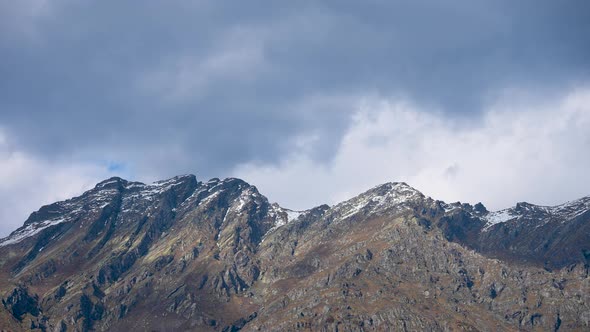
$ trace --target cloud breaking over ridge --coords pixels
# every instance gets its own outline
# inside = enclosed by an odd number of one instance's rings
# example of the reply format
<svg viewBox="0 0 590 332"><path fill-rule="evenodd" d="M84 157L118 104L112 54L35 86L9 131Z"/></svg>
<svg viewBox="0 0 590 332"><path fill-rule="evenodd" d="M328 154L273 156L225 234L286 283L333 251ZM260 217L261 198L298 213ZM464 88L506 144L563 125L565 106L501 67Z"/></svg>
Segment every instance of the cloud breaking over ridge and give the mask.
<svg viewBox="0 0 590 332"><path fill-rule="evenodd" d="M182 1L131 3L108 1L26 0L0 2L0 132L4 137L0 144L0 194L0 237L20 226L30 212L51 201L70 197L110 175L147 182L193 172L200 179L239 175L260 186L270 199L295 208L307 208L327 200L333 202L384 181L405 181L433 197L455 200L481 199L492 208L504 207L522 199L549 205L587 194L588 138L582 126L587 120L587 93L590 80L589 1L502 0L441 2L437 1L309 1L282 3L266 2Z"/></svg>
<svg viewBox="0 0 590 332"><path fill-rule="evenodd" d="M392 181L404 181L436 199L475 203L474 199L480 200L490 208L501 209L523 200L538 204L556 204L589 195L590 173L584 170L590 169L590 130L590 88L573 90L554 101L530 98L517 92L508 93L488 107L480 121L466 123L446 118L443 114L425 111L410 101L394 98L368 97L358 100L352 124L344 136L333 160L327 164L315 162L306 152L306 146L286 152L278 165L244 164L237 167L234 173L259 186L262 192L284 204L292 204L299 209L311 208L329 198L329 203L336 203L380 183Z"/></svg>

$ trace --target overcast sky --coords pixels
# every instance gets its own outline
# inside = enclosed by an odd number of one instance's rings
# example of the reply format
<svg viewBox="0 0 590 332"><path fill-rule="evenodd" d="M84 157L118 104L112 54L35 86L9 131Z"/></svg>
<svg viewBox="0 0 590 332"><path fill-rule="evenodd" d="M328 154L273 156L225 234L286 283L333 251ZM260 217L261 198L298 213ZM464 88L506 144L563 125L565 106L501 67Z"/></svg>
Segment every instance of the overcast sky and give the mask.
<svg viewBox="0 0 590 332"><path fill-rule="evenodd" d="M438 1L150 1L0 0L0 236L7 235L42 205L79 194L101 180L112 175L147 182L193 172L201 181L213 177L238 176L253 184L272 201L297 210L337 202L383 182L404 181L432 197L449 201L482 202L490 209L501 209L522 200L549 206L590 194L590 1L532 1Z"/></svg>

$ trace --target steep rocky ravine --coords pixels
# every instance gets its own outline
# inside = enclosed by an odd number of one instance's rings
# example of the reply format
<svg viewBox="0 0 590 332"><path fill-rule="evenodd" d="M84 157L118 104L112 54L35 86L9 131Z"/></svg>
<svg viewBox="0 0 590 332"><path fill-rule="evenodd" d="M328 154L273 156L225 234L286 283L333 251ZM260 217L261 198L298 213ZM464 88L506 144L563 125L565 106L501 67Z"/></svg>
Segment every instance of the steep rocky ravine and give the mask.
<svg viewBox="0 0 590 332"><path fill-rule="evenodd" d="M482 204L448 204L428 198L404 183L386 183L332 207L324 205L298 213L271 203L254 187L239 179L199 181L189 174L148 185L116 178L106 180L79 197L45 206L31 215L24 225L0 243L0 325L4 330L85 331L120 331L131 330L262 331L481 330L590 330L590 199L586 198L556 207L541 207L526 203L499 212L489 212Z"/></svg>

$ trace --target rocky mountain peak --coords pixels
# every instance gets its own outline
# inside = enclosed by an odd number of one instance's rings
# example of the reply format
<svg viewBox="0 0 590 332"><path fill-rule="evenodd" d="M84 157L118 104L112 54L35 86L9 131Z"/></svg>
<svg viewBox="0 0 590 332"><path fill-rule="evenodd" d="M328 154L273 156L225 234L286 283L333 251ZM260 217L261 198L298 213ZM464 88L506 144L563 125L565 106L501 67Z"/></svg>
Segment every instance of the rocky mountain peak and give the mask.
<svg viewBox="0 0 590 332"><path fill-rule="evenodd" d="M392 202L402 202L411 200L419 198L424 198L424 196L421 192L404 182L389 182L376 187L369 191L372 195L376 196L380 196L390 200Z"/></svg>
<svg viewBox="0 0 590 332"><path fill-rule="evenodd" d="M448 239L459 242L478 251L500 258L520 263L543 265L547 268L560 268L569 264L582 261L590 263L590 248L587 244L590 225L590 200L587 196L580 199L554 206L545 206L537 205L526 202L519 202L512 207L496 211L488 211L482 206L473 206L463 203L441 204L445 212L439 224Z"/></svg>
<svg viewBox="0 0 590 332"><path fill-rule="evenodd" d="M128 181L119 177L111 177L96 184L94 188L99 190L101 189L114 188L118 188L127 184L129 182Z"/></svg>
<svg viewBox="0 0 590 332"><path fill-rule="evenodd" d="M355 197L334 206L329 213L337 219L346 219L358 214L379 214L388 211L399 209L408 208L411 204L424 199L425 197L422 193L407 184L403 182L388 182L377 186Z"/></svg>
<svg viewBox="0 0 590 332"><path fill-rule="evenodd" d="M157 181L151 184L153 186L162 187L166 187L184 184L195 184L198 182L195 175L189 174L185 175L176 176L166 180Z"/></svg>
<svg viewBox="0 0 590 332"><path fill-rule="evenodd" d="M587 330L588 292L590 257L590 197L549 208L521 202L508 209L490 212L481 204L435 202L404 182L383 183L333 207L322 205L306 211L295 211L273 204L252 185L238 178L212 179L201 183L191 174L147 184L111 177L78 197L47 205L32 214L25 224L0 242L0 293L5 310L0 310L0 327L15 330L34 327L43 330L212 330L221 331L292 330L297 329L330 330L383 329L434 330L460 329L546 330L560 326L575 330Z"/></svg>
<svg viewBox="0 0 590 332"><path fill-rule="evenodd" d="M528 222L537 225L545 224L553 220L560 220L565 221L572 220L579 216L590 213L590 196L555 206L542 206L533 204L526 202L519 202L513 207L488 213L483 217L487 222L485 228L487 229L495 225L510 222Z"/></svg>

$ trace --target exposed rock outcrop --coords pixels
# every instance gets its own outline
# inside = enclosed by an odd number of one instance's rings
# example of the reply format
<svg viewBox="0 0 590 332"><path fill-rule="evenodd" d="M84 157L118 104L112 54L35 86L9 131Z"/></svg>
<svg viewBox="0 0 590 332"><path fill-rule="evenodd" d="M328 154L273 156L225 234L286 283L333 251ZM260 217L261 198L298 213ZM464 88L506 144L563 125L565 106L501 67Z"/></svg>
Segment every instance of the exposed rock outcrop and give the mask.
<svg viewBox="0 0 590 332"><path fill-rule="evenodd" d="M0 286L3 308L0 312L0 326L9 330L86 331L164 330L273 331L317 330L322 331L419 330L582 330L590 328L589 228L590 208L588 198L551 208L520 203L514 208L491 213L481 204L447 204L427 197L405 183L386 183L332 207L324 205L300 213L270 203L256 188L237 178L200 182L190 174L148 185L112 177L80 196L43 207L7 238L0 241Z"/></svg>

